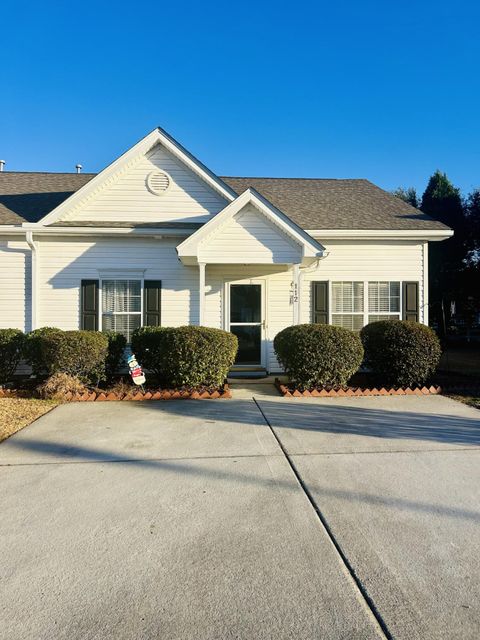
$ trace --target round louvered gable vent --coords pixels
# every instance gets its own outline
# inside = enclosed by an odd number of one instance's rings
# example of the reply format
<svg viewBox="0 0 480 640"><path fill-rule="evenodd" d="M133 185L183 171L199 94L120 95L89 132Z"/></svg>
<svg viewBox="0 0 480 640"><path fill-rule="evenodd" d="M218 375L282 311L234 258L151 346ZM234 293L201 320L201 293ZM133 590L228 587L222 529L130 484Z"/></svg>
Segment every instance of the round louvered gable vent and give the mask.
<svg viewBox="0 0 480 640"><path fill-rule="evenodd" d="M157 195L161 195L167 191L170 186L171 182L170 177L164 172L157 171L149 173L147 180L147 186L151 192Z"/></svg>

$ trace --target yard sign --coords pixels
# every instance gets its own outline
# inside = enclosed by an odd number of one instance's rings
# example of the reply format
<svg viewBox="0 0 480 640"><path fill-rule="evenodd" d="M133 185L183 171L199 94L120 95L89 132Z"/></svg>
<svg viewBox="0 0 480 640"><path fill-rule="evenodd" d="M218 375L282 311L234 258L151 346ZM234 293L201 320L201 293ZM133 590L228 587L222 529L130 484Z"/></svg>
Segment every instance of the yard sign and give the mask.
<svg viewBox="0 0 480 640"><path fill-rule="evenodd" d="M133 382L137 385L143 385L146 381L145 376L141 367L137 361L135 355L133 354L128 357L127 361Z"/></svg>

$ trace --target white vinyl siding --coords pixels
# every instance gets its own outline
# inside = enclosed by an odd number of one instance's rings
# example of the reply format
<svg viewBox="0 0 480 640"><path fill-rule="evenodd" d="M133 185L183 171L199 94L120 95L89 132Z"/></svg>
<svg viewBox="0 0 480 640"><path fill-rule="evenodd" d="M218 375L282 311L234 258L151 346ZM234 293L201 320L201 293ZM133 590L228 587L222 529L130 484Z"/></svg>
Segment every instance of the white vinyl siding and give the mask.
<svg viewBox="0 0 480 640"><path fill-rule="evenodd" d="M31 328L31 252L27 243L14 237L0 239L0 328L15 328L28 332Z"/></svg>
<svg viewBox="0 0 480 640"><path fill-rule="evenodd" d="M292 239L287 236L284 231L269 220L252 205L249 205L204 240L199 249L199 260L208 263L229 263L286 264L300 262L302 258L302 247Z"/></svg>
<svg viewBox="0 0 480 640"><path fill-rule="evenodd" d="M179 238L162 240L129 238L113 239L99 239L93 242L86 239L58 239L42 239L38 241L39 277L38 326L57 326L63 329L78 329L80 320L80 284L82 279L107 279L103 272L115 271L121 274L136 271L141 271L145 280L162 280L162 325L178 326L198 323L198 267L186 267L179 262L175 248L179 241Z"/></svg>
<svg viewBox="0 0 480 640"><path fill-rule="evenodd" d="M426 302L424 286L424 257L423 242L413 240L389 241L375 240L367 241L331 240L322 242L320 235L317 239L325 246L328 253L327 257L321 260L316 268L307 271L302 274L301 299L301 322L311 322L312 315L311 298L311 281L329 281L331 289L331 283L335 281L394 281L399 282L414 281L419 283L419 317L420 323L426 321L424 311ZM332 322L332 310L330 304L330 317L328 321Z"/></svg>
<svg viewBox="0 0 480 640"><path fill-rule="evenodd" d="M159 144L150 152L125 168L120 174L110 179L85 201L78 204L73 211L62 216L62 220L77 221L89 221L153 223L158 222L204 222L224 208L229 203L222 196ZM172 180L169 189L161 195L156 195L147 188L147 179L151 171L166 171Z"/></svg>
<svg viewBox="0 0 480 640"><path fill-rule="evenodd" d="M162 280L162 326L177 326L198 323L199 301L199 270L197 266L184 266L178 259L176 248L183 238L143 239L130 237L97 239L38 237L38 326L57 326L64 329L78 329L80 325L80 285L82 279L129 279L126 274L131 273L130 279L137 279L140 271L145 279ZM392 282L419 281L420 307L420 320L423 321L423 245L414 241L364 242L330 241L327 246L328 255L315 266L301 272L301 322L311 322L311 281L328 281L330 293L333 282ZM267 368L274 373L280 371L273 349L273 341L277 333L293 323L292 284L292 271L283 265L206 264L206 292L204 321L207 326L224 327L225 283L246 278L261 278L265 280L266 300L265 336L267 355ZM17 326L24 329L25 317L29 320L26 329L30 330L30 254L25 242L0 243L0 259L2 283L0 290L1 317L2 327ZM368 295L363 312L371 317L387 315L387 312L369 312ZM120 275L108 277L107 272L116 272ZM25 310L25 287L27 287L27 306ZM333 310L330 302L330 323Z"/></svg>

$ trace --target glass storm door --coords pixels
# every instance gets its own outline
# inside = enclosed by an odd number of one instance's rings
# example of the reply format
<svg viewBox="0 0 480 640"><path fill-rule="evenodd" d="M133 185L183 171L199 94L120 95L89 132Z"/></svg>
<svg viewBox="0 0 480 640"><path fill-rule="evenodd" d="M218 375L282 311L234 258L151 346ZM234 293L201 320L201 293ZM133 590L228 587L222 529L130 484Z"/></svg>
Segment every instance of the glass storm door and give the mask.
<svg viewBox="0 0 480 640"><path fill-rule="evenodd" d="M235 365L262 365L263 307L262 284L230 284L230 293L229 326L231 332L238 337L239 347Z"/></svg>

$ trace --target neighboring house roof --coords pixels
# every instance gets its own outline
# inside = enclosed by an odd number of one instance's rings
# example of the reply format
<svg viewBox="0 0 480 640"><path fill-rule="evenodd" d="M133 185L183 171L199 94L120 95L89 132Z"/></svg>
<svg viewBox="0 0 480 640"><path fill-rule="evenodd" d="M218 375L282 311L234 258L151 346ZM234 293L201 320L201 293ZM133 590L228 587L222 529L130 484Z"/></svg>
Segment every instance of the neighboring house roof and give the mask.
<svg viewBox="0 0 480 640"><path fill-rule="evenodd" d="M239 195L251 186L299 226L306 230L335 229L382 230L446 230L446 226L364 179L318 179L223 177L223 181ZM24 222L37 222L93 178L96 174L7 172L0 172L0 224L20 224ZM82 222L82 226L98 226L98 221Z"/></svg>

